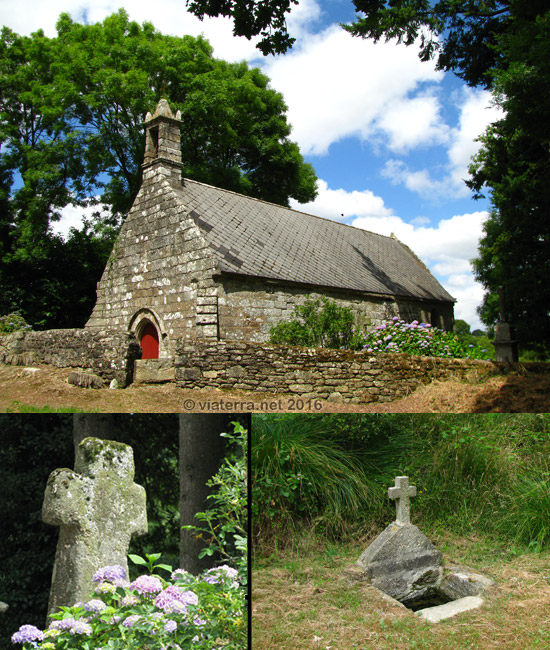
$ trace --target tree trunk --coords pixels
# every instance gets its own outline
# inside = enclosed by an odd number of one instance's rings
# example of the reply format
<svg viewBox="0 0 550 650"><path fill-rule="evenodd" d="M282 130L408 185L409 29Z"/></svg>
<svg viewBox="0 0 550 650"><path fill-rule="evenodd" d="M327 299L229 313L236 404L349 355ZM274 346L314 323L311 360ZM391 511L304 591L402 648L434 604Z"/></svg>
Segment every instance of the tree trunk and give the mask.
<svg viewBox="0 0 550 650"><path fill-rule="evenodd" d="M80 442L87 437L94 437L102 439L114 439L115 435L113 414L74 414L73 419L73 436L75 452L75 466Z"/></svg>
<svg viewBox="0 0 550 650"><path fill-rule="evenodd" d="M235 417L219 414L180 414L179 478L180 482L180 525L201 525L195 517L195 513L203 511L209 507L207 499L210 490L206 485L207 481L217 472L223 459L225 448L225 440L219 435L229 429L230 423ZM211 557L198 558L198 554L205 544L204 540L197 538L195 532L181 529L180 534L180 566L193 574L197 574L213 565Z"/></svg>

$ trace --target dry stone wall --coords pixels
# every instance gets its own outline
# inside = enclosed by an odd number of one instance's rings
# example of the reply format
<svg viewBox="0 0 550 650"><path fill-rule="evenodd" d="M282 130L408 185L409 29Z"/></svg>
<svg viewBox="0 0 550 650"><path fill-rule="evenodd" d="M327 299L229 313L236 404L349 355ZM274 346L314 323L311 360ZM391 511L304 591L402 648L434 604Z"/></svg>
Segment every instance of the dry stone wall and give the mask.
<svg viewBox="0 0 550 650"><path fill-rule="evenodd" d="M233 341L181 340L177 348L175 376L177 385L186 388L222 388L273 393L294 394L305 399L325 399L336 402L362 403L391 401L405 396L421 385L435 379L462 378L474 372L486 376L500 372L498 367L490 362L456 359L443 359L408 355L372 354L357 352Z"/></svg>
<svg viewBox="0 0 550 650"><path fill-rule="evenodd" d="M123 387L132 382L134 363L140 353L140 347L132 334L108 331L94 331L82 329L63 329L34 332L17 332L0 336L0 362L15 365L29 365L41 363L64 368L77 368L95 373L107 381L114 379Z"/></svg>

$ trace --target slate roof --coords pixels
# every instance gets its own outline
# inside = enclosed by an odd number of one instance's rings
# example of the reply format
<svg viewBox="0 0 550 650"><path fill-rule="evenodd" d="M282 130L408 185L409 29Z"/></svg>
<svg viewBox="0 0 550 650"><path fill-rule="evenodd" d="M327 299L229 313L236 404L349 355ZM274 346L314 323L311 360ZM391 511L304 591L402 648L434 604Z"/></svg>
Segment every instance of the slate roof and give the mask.
<svg viewBox="0 0 550 650"><path fill-rule="evenodd" d="M268 279L387 295L454 302L454 298L446 291L410 249L393 237L388 237L197 182L185 179L181 188L177 190L179 197L199 227L218 260L221 271Z"/></svg>

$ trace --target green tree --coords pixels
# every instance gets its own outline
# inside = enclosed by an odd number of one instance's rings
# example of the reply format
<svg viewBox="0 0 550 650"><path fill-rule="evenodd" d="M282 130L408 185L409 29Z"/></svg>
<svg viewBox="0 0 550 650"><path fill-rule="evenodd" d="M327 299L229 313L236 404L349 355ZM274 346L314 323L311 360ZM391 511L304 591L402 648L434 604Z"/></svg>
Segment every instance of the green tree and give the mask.
<svg viewBox="0 0 550 650"><path fill-rule="evenodd" d="M187 0L187 5L191 12L202 19L205 15L213 17L219 16L232 17L234 25L233 32L235 36L244 36L249 39L258 35L262 37L257 46L264 55L285 53L296 40L289 36L286 27L286 16L291 10L293 6L298 4L298 0L223 0Z"/></svg>
<svg viewBox="0 0 550 650"><path fill-rule="evenodd" d="M343 27L353 34L378 41L382 38L391 39L410 45L420 40L420 56L423 61L437 56L438 68L453 71L473 85L486 84L490 81L484 74L496 64L498 56L492 49L501 34L512 28L515 11L528 12L533 9L522 6L528 4L517 0L441 0L433 3L428 0L351 0L358 13L355 22ZM286 52L296 41L287 34L285 17L299 1L269 2L262 0L187 0L188 8L197 16L224 16L233 18L234 34L251 38L260 34L262 38L257 47L265 54ZM544 6L542 0L535 0L529 7Z"/></svg>
<svg viewBox="0 0 550 650"><path fill-rule="evenodd" d="M460 319L456 319L453 326L453 331L460 336L466 336L471 334L471 329L469 324L464 320Z"/></svg>
<svg viewBox="0 0 550 650"><path fill-rule="evenodd" d="M504 38L498 50L502 60L502 66L494 72L495 98L505 112L503 118L488 128L481 140L482 146L471 167L472 179L469 184L480 196L486 187L491 189L492 210L485 224L478 255L474 262L475 275L487 290L480 312L482 319L488 326L498 320L499 312L498 292L504 291L507 319L514 324L516 335L523 346L544 351L550 338L550 288L546 279L550 276L550 221L548 214L550 203L550 162L548 155L550 132L547 116L550 99L550 65L547 54L550 31L550 10L533 20L522 20L522 28Z"/></svg>
<svg viewBox="0 0 550 650"><path fill-rule="evenodd" d="M131 22L123 9L94 25L81 25L62 13L57 24L58 37L48 38L40 31L24 38L4 27L0 40L0 191L2 250L0 277L5 288L0 303L3 313L18 311L32 324L42 327L83 325L94 299L95 289L119 223L130 207L140 186L144 143L142 120L163 95L183 117L182 150L185 176L284 205L292 198L305 203L316 196L316 178L313 168L304 161L295 142L291 141L283 97L269 86L269 79L256 69L215 59L205 38L166 36L147 23ZM109 217L97 216L79 233L73 233L67 242L52 234L51 227L67 204L107 206ZM76 249L81 263L67 274L67 264L58 264L59 259L69 256ZM67 304L82 305L82 309L67 310Z"/></svg>

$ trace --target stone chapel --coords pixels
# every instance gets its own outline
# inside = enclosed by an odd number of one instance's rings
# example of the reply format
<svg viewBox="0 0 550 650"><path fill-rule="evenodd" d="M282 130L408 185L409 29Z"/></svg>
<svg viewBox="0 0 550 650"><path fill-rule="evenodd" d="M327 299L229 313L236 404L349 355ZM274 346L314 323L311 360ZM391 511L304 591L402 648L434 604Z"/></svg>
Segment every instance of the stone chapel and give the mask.
<svg viewBox="0 0 550 650"><path fill-rule="evenodd" d="M184 178L183 180L180 141L181 113L173 114L166 99L160 100L153 115L148 113L144 122L146 142L142 185L121 230L97 290L97 303L85 328L134 333L141 346L143 358L173 358L178 338L234 339L261 342L268 340L271 325L291 317L294 307L309 297L325 296L354 311L358 325L377 325L395 316L411 321L415 319L446 329L452 328L454 300L410 249L395 238L384 236Z"/></svg>

